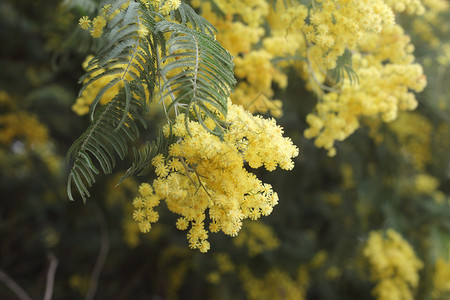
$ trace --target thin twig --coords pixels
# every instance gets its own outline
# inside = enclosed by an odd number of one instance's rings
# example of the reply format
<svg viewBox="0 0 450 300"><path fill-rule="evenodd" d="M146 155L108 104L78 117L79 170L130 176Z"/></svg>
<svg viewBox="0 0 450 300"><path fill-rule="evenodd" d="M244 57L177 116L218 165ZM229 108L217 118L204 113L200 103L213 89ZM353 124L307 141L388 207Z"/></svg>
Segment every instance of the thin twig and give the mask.
<svg viewBox="0 0 450 300"><path fill-rule="evenodd" d="M315 73L312 65L310 57L309 51L307 48L307 57L306 61L307 63L308 69L312 77L315 84L323 90L330 92L340 93L340 91L332 87L327 86L320 82Z"/></svg>
<svg viewBox="0 0 450 300"><path fill-rule="evenodd" d="M50 261L49 269L48 270L47 275L47 279L44 297L44 300L51 300L53 294L54 286L54 281L57 265L58 267L58 260L52 252L49 252L47 256Z"/></svg>
<svg viewBox="0 0 450 300"><path fill-rule="evenodd" d="M20 300L31 300L31 299L25 291L10 277L7 274L0 270L0 280L14 292Z"/></svg>
<svg viewBox="0 0 450 300"><path fill-rule="evenodd" d="M195 167L193 167L195 175L196 175L200 185L204 190L209 197L211 199L212 199L211 195L209 193L206 188L203 184L199 175L198 172L197 172Z"/></svg>
<svg viewBox="0 0 450 300"><path fill-rule="evenodd" d="M101 248L96 262L93 270L91 274L90 284L88 292L85 299L88 300L92 300L96 293L98 287L98 283L101 271L106 261L107 256L109 251L109 239L107 225L106 221L103 214L98 206L95 206L95 211L98 223L100 227L101 241Z"/></svg>
<svg viewBox="0 0 450 300"><path fill-rule="evenodd" d="M191 181L195 186L195 184L194 180L190 177L189 172L193 170L192 169L188 167L188 166L185 161L183 157L178 157L178 158L182 164L186 172L187 177L191 180Z"/></svg>

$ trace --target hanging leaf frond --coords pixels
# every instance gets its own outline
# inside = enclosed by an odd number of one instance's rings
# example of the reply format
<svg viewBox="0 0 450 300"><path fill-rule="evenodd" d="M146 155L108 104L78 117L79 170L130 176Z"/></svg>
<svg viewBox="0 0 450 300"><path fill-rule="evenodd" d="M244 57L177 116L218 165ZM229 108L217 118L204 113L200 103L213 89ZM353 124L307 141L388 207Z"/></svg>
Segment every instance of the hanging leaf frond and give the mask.
<svg viewBox="0 0 450 300"><path fill-rule="evenodd" d="M91 106L91 120L93 120L96 109L101 98L106 92L116 85L123 86L128 90L130 80L135 80L136 86L140 95L145 95L146 88L143 81L140 77L140 73L149 68L152 63L152 57L148 55L150 52L148 42L139 36L139 29L142 22L139 12L140 4L134 1L116 0L107 9L110 14L115 13L115 16L107 23L107 31L102 38L104 42L101 46L97 54L87 65L87 71L78 81L83 84L78 95L80 96L86 88L95 82L107 76L113 75L113 79L101 89L94 99ZM141 99L143 103L147 103L145 97ZM125 3L129 4L126 8L122 8ZM122 112L124 116L128 113L126 110Z"/></svg>
<svg viewBox="0 0 450 300"><path fill-rule="evenodd" d="M342 82L345 77L346 74L350 81L350 84L358 84L359 80L357 73L353 70L352 65L352 57L351 52L347 49L346 49L343 55L342 55L337 59L335 68L329 71L329 78L335 82L335 83L339 83Z"/></svg>
<svg viewBox="0 0 450 300"><path fill-rule="evenodd" d="M200 16L188 5L182 2L177 11L177 19L181 20L181 25L191 24L192 29L207 34L213 37L217 31L215 27L208 21L204 18Z"/></svg>
<svg viewBox="0 0 450 300"><path fill-rule="evenodd" d="M160 71L164 82L161 91L163 100L170 97L171 103L168 108L186 112L186 126L188 115L202 123L205 116L212 118L220 128L226 125L217 115L226 116L227 112L227 102L232 89L236 82L234 78L232 56L215 39L208 35L188 28L184 26L166 21L162 21L156 24L156 30L162 32L170 34L167 43L167 55L161 59L165 64ZM214 134L221 135L219 131L210 131Z"/></svg>
<svg viewBox="0 0 450 300"><path fill-rule="evenodd" d="M68 177L67 190L69 198L73 201L72 188L74 184L84 202L89 195L88 187L92 186L95 181L95 176L101 172L105 174L111 173L116 164L115 156L118 155L123 160L128 152L129 142L136 140L139 136L138 121L145 129L146 123L140 113L144 108L140 100L136 99L133 95L132 91L136 89L134 84L129 84L130 90L124 87L120 91L110 102L98 109L91 124L85 132L76 140L68 151L67 156L67 160L73 157L74 163ZM123 119L123 111L129 111ZM123 102L124 97L129 99ZM117 126L122 122L123 126Z"/></svg>

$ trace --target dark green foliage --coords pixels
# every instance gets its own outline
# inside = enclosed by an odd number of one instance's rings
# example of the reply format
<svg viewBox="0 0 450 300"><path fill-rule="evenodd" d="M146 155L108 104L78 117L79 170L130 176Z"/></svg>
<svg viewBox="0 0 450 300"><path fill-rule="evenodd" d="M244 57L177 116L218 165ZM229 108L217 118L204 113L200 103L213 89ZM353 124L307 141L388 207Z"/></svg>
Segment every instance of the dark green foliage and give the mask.
<svg viewBox="0 0 450 300"><path fill-rule="evenodd" d="M73 157L74 163L68 178L67 187L68 194L70 199L74 200L71 189L72 180L85 202L89 196L88 187L91 187L95 181L95 175L100 173L99 169L92 160L91 156L95 158L104 174L110 174L113 170L116 164L115 156L118 155L123 160L128 152L128 144L138 138L140 130L137 124L137 120L146 128L146 123L140 113L143 109L142 102L131 95L131 91L124 87L108 104L98 109L90 126L74 143L68 151L67 158ZM128 111L124 118L123 111ZM125 96L128 101L122 101Z"/></svg>

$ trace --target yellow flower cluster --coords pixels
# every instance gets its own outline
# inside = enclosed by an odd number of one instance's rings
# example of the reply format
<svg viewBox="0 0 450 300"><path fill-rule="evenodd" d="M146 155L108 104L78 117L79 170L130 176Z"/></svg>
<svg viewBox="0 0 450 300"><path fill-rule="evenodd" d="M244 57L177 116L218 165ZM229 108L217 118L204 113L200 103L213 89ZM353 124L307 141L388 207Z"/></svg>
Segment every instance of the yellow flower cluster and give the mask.
<svg viewBox="0 0 450 300"><path fill-rule="evenodd" d="M277 117L281 116L281 101L277 100L269 100L273 95L272 84L277 83L279 87L283 88L287 86L287 76L283 73L276 69L271 61L274 56L265 50L253 51L242 57L235 57L235 76L246 80L246 82L240 82L236 88L236 92L231 96L234 103L248 106L251 111L256 111L264 113L269 111L273 116Z"/></svg>
<svg viewBox="0 0 450 300"><path fill-rule="evenodd" d="M178 229L184 230L191 226L187 235L190 247L205 252L209 250L208 232L205 228L205 214L207 209L210 217L209 231L216 232L221 231L230 236L236 236L242 227L242 221L247 218L254 220L270 214L278 201L278 197L269 184L262 183L256 176L245 169L245 162L252 168L264 167L271 172L277 167L288 170L294 167L292 159L298 155L298 148L292 144L291 140L282 136L282 128L276 125L275 121L253 116L241 107L230 104L226 121L231 124L222 141L197 122L189 121L189 134L186 129L184 114L180 114L172 128L172 133L179 137L179 141L171 146L167 157L158 154L152 161L158 178L154 180L152 185L144 184L140 186L140 196L133 201L135 209L133 216L143 232L149 231L152 223L157 221L158 217L154 209L163 198L170 211L181 215L176 224ZM208 118L205 122L213 129L216 124ZM170 126L165 126L164 133L169 134Z"/></svg>
<svg viewBox="0 0 450 300"><path fill-rule="evenodd" d="M217 270L215 270L211 272L207 275L207 281L214 284L218 284L221 280L222 275L230 273L234 273L236 271L236 267L232 261L229 255L225 253L217 253L214 257L214 259L217 265Z"/></svg>
<svg viewBox="0 0 450 300"><path fill-rule="evenodd" d="M232 96L232 100L253 112L269 112L275 117L281 116L282 101L272 99L274 92L272 88L274 83L283 89L287 84L287 77L280 68L296 66L308 82L308 86L317 92L321 99L314 112L307 117L309 127L305 132L306 138L315 138L315 145L326 149L331 157L336 153L334 143L345 139L360 127L361 117L382 118L386 123L397 118L398 111L414 109L417 104L413 92L419 92L424 88L426 81L420 66L414 63L413 46L401 27L395 24L394 10L398 12L402 11L400 4L381 0L374 1L326 0L312 2L310 7L296 3L285 6L282 1L278 1L275 10L272 6L267 8L259 1L244 1L222 0L217 2L219 7L225 13L225 17L221 18L213 12L209 3L201 4L202 14L219 29L217 39L225 45L235 57L236 73L239 82ZM353 59L353 67L359 79L359 84L346 80L339 86L328 88L324 85L328 71L336 67L337 59L343 55L346 49L351 51ZM405 0L400 3L407 5L406 12L418 14L422 13L424 5L418 0ZM254 7L258 7L252 22L245 18L245 10ZM268 24L271 30L263 30L263 18ZM297 58L306 57L304 63ZM249 39L238 38L244 35ZM256 43L259 38L262 42Z"/></svg>
<svg viewBox="0 0 450 300"><path fill-rule="evenodd" d="M426 173L419 173L421 174L417 174L414 178L414 189L420 194L430 195L434 193L440 184L440 183L439 179L430 175Z"/></svg>
<svg viewBox="0 0 450 300"><path fill-rule="evenodd" d="M100 78L96 80L89 84L83 92L81 96L77 98L75 103L73 104L72 109L75 113L81 116L87 114L90 106L97 95L105 86L113 80L118 77L122 77L124 73L117 73L115 74L107 75ZM111 87L104 93L100 99L99 103L103 105L109 102L116 95L117 95L121 88L124 86L122 81L120 81ZM99 69L83 80L83 83L85 83L99 74L100 74L106 71L103 69ZM82 65L84 70L88 71L88 65L89 61L93 59L93 55L87 56ZM133 80L132 76L127 73L124 77L125 80ZM115 68L123 67L123 69L127 69L125 64L117 64ZM138 72L133 64L129 69L137 74ZM137 63L135 59L132 64ZM90 67L95 69L95 66Z"/></svg>
<svg viewBox="0 0 450 300"><path fill-rule="evenodd" d="M432 161L431 152L431 136L433 132L433 127L429 120L423 116L417 113L402 113L396 121L389 124L389 127L396 136L400 144L400 151L405 159L409 160L413 166L419 170L424 170L427 164Z"/></svg>
<svg viewBox="0 0 450 300"><path fill-rule="evenodd" d="M91 35L95 38L98 38L103 34L103 30L106 25L106 19L104 14L105 10L102 10L101 14L96 17L91 21L89 17L85 16L79 19L79 24L81 28L85 30L89 30Z"/></svg>
<svg viewBox="0 0 450 300"><path fill-rule="evenodd" d="M271 85L276 84L283 89L287 84L287 76L277 69L272 61L279 53L280 45L275 44L281 41L286 44L282 37L265 43L265 49L254 50L255 46L261 39L265 33L262 24L269 13L269 7L267 2L262 0L248 0L244 1L222 0L216 3L226 15L222 18L213 11L209 2L192 3L201 7L202 15L218 29L217 39L235 58L236 69L234 74L241 80L231 97L233 102L243 106L251 112L269 113L275 117L280 117L282 113L280 100L272 99L274 92ZM284 31L279 35L284 37ZM293 50L288 52L292 54Z"/></svg>
<svg viewBox="0 0 450 300"><path fill-rule="evenodd" d="M28 146L42 145L48 141L48 131L46 126L39 122L38 118L34 115L19 109L14 105L14 102L10 95L4 91L0 91L0 104L4 107L10 107L10 111L0 115L0 145L10 145L14 139L21 139L25 141Z"/></svg>
<svg viewBox="0 0 450 300"><path fill-rule="evenodd" d="M424 2L421 0L384 0L389 7L391 7L394 12L399 13L403 13L413 15L411 14L419 15L423 15L425 12L425 7L422 2Z"/></svg>
<svg viewBox="0 0 450 300"><path fill-rule="evenodd" d="M48 141L48 132L47 127L40 123L36 116L24 111L19 111L11 113L6 113L0 116L0 144L8 145L15 139L24 139L29 146L38 144L42 144Z"/></svg>
<svg viewBox="0 0 450 300"><path fill-rule="evenodd" d="M162 253L159 255L155 272L161 274L166 282L165 285L165 290L167 294L167 299L172 299L176 300L179 299L179 292L193 268L193 264L191 259L189 259L189 250L184 247L177 246L173 245L170 245L163 249Z"/></svg>
<svg viewBox="0 0 450 300"><path fill-rule="evenodd" d="M103 88L111 81L116 78L117 74L105 76L91 83L83 92L81 96L77 98L75 103L73 104L72 109L74 112L81 116L86 114L89 112L89 108L96 96L100 91ZM99 103L103 105L107 103L118 93L123 84L119 83L115 85L106 91L100 99ZM93 55L87 56L82 65L84 70L89 71L87 69L89 61L93 59ZM101 73L105 71L103 69L95 72L90 76L84 80L84 83L88 81L92 78Z"/></svg>
<svg viewBox="0 0 450 300"><path fill-rule="evenodd" d="M262 25L265 17L267 16L269 9L269 3L264 0L215 0L216 5L224 12L229 15L235 15L239 18L245 23L252 27L258 27Z"/></svg>
<svg viewBox="0 0 450 300"><path fill-rule="evenodd" d="M329 150L328 155L333 156L336 152L334 145L335 141L342 141L360 127L360 117L381 117L382 121L389 122L396 119L399 111L415 110L417 103L413 91L418 92L422 91L427 83L421 66L413 63L414 57L411 53L414 48L410 43L410 38L404 34L403 29L397 25L386 25L381 33L366 34L359 44L360 52L353 53L353 67L358 75L359 80L358 84L351 83L349 79L345 79L340 89L324 94L316 107L317 112L311 113L306 118L309 127L303 134L308 138L315 138L315 146Z"/></svg>
<svg viewBox="0 0 450 300"><path fill-rule="evenodd" d="M398 191L399 195L404 197L419 196L424 195L429 197L426 198L432 198L436 204L440 204L447 205L448 202L445 193L440 190L439 187L441 183L439 179L427 173L423 172L419 172L413 175L412 176L410 171L403 176L398 176L394 179L389 179L389 184L393 185Z"/></svg>
<svg viewBox="0 0 450 300"><path fill-rule="evenodd" d="M255 256L262 253L267 250L273 250L279 247L280 243L273 230L270 226L266 225L261 222L257 221L255 222L251 222L245 223L243 228L238 236L234 240L234 244L239 247L245 246L248 248L248 252L250 256Z"/></svg>
<svg viewBox="0 0 450 300"><path fill-rule="evenodd" d="M447 299L450 294L450 280L449 282L450 274L450 262L440 258L436 261L435 266L433 277L433 299Z"/></svg>
<svg viewBox="0 0 450 300"><path fill-rule="evenodd" d="M388 229L385 233L378 231L374 231L370 232L369 238L363 250L363 255L370 267L370 272L371 280L377 282L375 287L372 292L375 297L379 300L406 300L413 299L413 289L417 287L419 279L418 271L423 267L423 263L417 258L412 247L403 239L401 235L392 229Z"/></svg>
<svg viewBox="0 0 450 300"><path fill-rule="evenodd" d="M337 58L343 54L346 48L351 49L356 49L360 40L369 32L381 32L383 24L394 24L394 15L391 9L381 0L372 1L366 0L361 1L339 0L325 0L320 3L313 1L313 8L309 13L309 25L304 25L301 29L305 36L309 47L314 48L319 48L323 64L326 69L331 69L335 68Z"/></svg>
<svg viewBox="0 0 450 300"><path fill-rule="evenodd" d="M239 276L244 288L248 300L271 300L294 299L299 300L306 299L306 294L309 284L309 278L305 267L299 267L297 276L293 278L286 272L275 268L266 273L262 279L255 277L249 269L245 267L240 271Z"/></svg>
<svg viewBox="0 0 450 300"><path fill-rule="evenodd" d="M219 31L217 38L223 47L229 51L231 55L235 56L242 54L249 53L252 49L253 45L259 42L264 33L263 27L251 27L241 21L233 20L232 15L228 15L223 19L213 12L210 2L203 2L201 8L203 17L213 24Z"/></svg>
<svg viewBox="0 0 450 300"><path fill-rule="evenodd" d="M309 263L308 267L309 266L312 269L323 267L326 262L328 258L328 254L326 250L319 250L313 257Z"/></svg>
<svg viewBox="0 0 450 300"><path fill-rule="evenodd" d="M181 4L181 0L145 0L143 1L146 5L150 4L154 6L158 12L164 15L168 15L172 11L177 10Z"/></svg>
<svg viewBox="0 0 450 300"><path fill-rule="evenodd" d="M414 33L420 36L422 40L432 47L437 48L442 45L442 41L439 37L439 33L445 32L449 31L450 27L447 21L447 17L443 13L447 12L449 8L449 2L445 0L421 0L425 8L425 12L421 18L414 18L412 25Z"/></svg>

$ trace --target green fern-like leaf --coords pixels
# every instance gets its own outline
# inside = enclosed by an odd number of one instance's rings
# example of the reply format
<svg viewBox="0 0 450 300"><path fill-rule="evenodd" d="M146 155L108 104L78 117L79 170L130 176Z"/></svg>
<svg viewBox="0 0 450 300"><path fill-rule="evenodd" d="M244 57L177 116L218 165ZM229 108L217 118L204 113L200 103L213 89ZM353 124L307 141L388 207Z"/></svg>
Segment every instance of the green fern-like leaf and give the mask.
<svg viewBox="0 0 450 300"><path fill-rule="evenodd" d="M347 49L346 49L343 55L342 55L337 59L335 68L329 71L329 78L335 82L336 83L338 83L342 82L345 77L346 74L349 79L351 84L356 84L360 81L359 80L357 73L353 70L352 65L352 59L351 52Z"/></svg>
<svg viewBox="0 0 450 300"><path fill-rule="evenodd" d="M148 49L149 45L146 40L139 37L139 27L142 22L139 13L140 4L134 1L117 0L112 3L108 11L117 13L114 17L107 25L107 31L104 35L102 44L97 54L88 64L87 71L79 80L80 83L84 82L79 94L80 97L86 88L98 80L110 75L114 75L114 79L101 89L94 99L91 106L91 120L93 120L96 109L101 98L111 88L119 84L129 90L129 86L130 78L134 79L140 95L145 95L145 88L144 83L140 78L140 74L144 69L148 68L147 64L152 62L151 57L148 57ZM126 9L122 9L121 6L128 1L128 5ZM128 111L124 109L122 119L124 119ZM142 103L147 102L144 96ZM131 97L126 97L127 103ZM122 126L122 121L118 126ZM104 5L108 2L104 1ZM129 106L129 102L125 108Z"/></svg>
<svg viewBox="0 0 450 300"><path fill-rule="evenodd" d="M211 23L204 18L200 16L188 5L182 2L177 11L177 19L181 20L181 25L191 24L192 29L210 35L212 38L217 31Z"/></svg>
<svg viewBox="0 0 450 300"><path fill-rule="evenodd" d="M171 102L168 109L182 110L186 112L186 126L189 115L202 123L205 116L212 118L220 128L225 125L213 110L217 110L222 116L226 116L228 98L236 81L234 77L232 57L214 38L204 33L190 29L182 25L166 21L162 21L156 24L156 31L170 33L167 43L167 54L163 59L166 63L162 68L161 73L164 83L161 90L163 100L170 96ZM220 131L210 131L214 134L220 135ZM175 74L168 78L169 73Z"/></svg>
<svg viewBox="0 0 450 300"><path fill-rule="evenodd" d="M88 188L92 186L95 181L95 176L101 172L105 174L111 173L116 164L115 156L118 155L123 160L128 152L129 142L136 140L139 136L138 122L146 128L146 124L140 113L144 108L141 101L133 96L133 94L124 87L109 103L98 109L90 126L72 145L67 154L67 159L74 158L74 163L68 177L67 188L68 195L71 200L74 200L72 193L72 184L74 184L84 201L90 196ZM127 104L128 113L123 120L123 113ZM134 90L136 85L131 84L129 89ZM125 97L129 97L129 101L124 101ZM120 122L124 125L119 126ZM118 127L120 129L115 132Z"/></svg>

